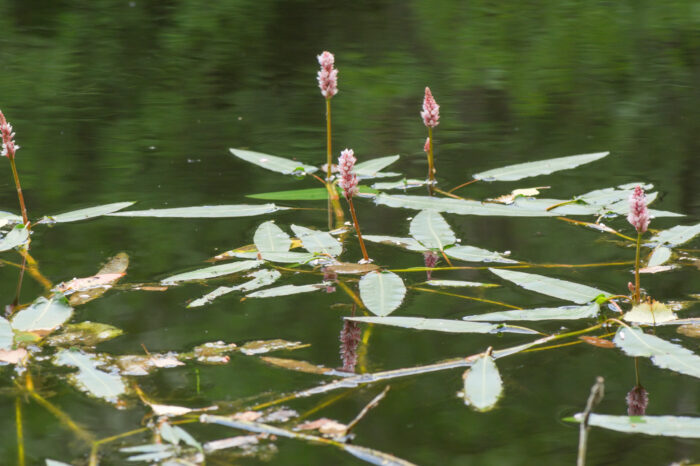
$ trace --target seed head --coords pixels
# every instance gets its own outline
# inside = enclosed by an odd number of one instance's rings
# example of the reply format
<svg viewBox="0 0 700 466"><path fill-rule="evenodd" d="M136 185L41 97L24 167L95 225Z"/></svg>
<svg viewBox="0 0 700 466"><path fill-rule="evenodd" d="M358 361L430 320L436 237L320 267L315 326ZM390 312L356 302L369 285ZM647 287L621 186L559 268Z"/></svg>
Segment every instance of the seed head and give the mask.
<svg viewBox="0 0 700 466"><path fill-rule="evenodd" d="M361 338L361 331L357 322L345 320L340 335L340 354L343 366L342 365L342 370L346 372L355 372L355 364L356 366L358 356L357 351Z"/></svg>
<svg viewBox="0 0 700 466"><path fill-rule="evenodd" d="M431 92L429 87L425 87L425 94L423 104L423 109L421 113L421 116L425 125L432 128L437 126L439 123L439 110L440 106L436 102Z"/></svg>
<svg viewBox="0 0 700 466"><path fill-rule="evenodd" d="M627 394L626 399L628 410L628 416L641 416L645 415L649 400L648 393L641 385L637 385Z"/></svg>
<svg viewBox="0 0 700 466"><path fill-rule="evenodd" d="M629 200L630 211L627 218L630 224L635 227L638 233L645 233L650 222L650 215L646 203L646 197L643 188L640 186L636 186L633 193L630 195Z"/></svg>
<svg viewBox="0 0 700 466"><path fill-rule="evenodd" d="M339 185L344 191L346 198L350 199L352 197L357 193L357 186L358 182L356 174L353 171L356 160L352 149L346 149L342 151L339 159L338 168L340 175Z"/></svg>
<svg viewBox="0 0 700 466"><path fill-rule="evenodd" d="M338 92L337 85L338 70L334 68L334 55L327 51L324 51L321 55L317 56L321 68L317 75L319 86L322 94L326 99L330 99Z"/></svg>

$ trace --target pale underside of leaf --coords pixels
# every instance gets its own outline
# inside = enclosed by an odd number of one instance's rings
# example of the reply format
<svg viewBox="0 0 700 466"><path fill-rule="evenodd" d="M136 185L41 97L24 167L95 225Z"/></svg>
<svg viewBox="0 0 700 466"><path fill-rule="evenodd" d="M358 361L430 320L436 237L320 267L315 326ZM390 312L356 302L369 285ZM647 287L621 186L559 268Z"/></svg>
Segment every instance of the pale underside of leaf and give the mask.
<svg viewBox="0 0 700 466"><path fill-rule="evenodd" d="M272 221L266 221L258 226L254 235L254 243L258 251L262 253L279 252L288 252L292 243L290 236L287 234Z"/></svg>
<svg viewBox="0 0 700 466"><path fill-rule="evenodd" d="M54 358L55 364L62 366L68 366L77 368L78 372L69 374L69 380L81 390L86 392L94 396L110 402L116 402L119 396L126 392L126 387L121 377L117 374L109 373L99 369L101 362L93 355L88 354L73 350L59 350Z"/></svg>
<svg viewBox="0 0 700 466"><path fill-rule="evenodd" d="M637 328L621 327L617 332L613 341L626 355L638 357L650 357L652 362L658 367L668 369L688 375L700 378L700 357L682 346L671 343L653 335L645 334L642 330Z"/></svg>
<svg viewBox="0 0 700 466"><path fill-rule="evenodd" d="M21 246L25 244L29 241L30 234L28 229L24 225L20 224L17 225L4 236L0 241L0 252L5 251Z"/></svg>
<svg viewBox="0 0 700 466"><path fill-rule="evenodd" d="M81 209L56 215L46 217L39 223L65 223L89 219L113 213L133 205L136 202L119 202Z"/></svg>
<svg viewBox="0 0 700 466"><path fill-rule="evenodd" d="M240 272L256 268L263 264L263 261L257 260L248 260L228 263L209 267L167 277L161 280L161 283L169 285L184 281L197 280L204 280L231 274Z"/></svg>
<svg viewBox="0 0 700 466"><path fill-rule="evenodd" d="M369 310L376 315L381 316L385 316L390 314L400 306L406 293L406 289L402 279L396 274L389 272L380 272L376 271L369 273L362 277L359 284L360 294L362 301Z"/></svg>
<svg viewBox="0 0 700 466"><path fill-rule="evenodd" d="M527 328L482 322L474 322L455 320L412 317L347 317L346 320L399 327L420 330L438 331L449 333L518 333L530 334L537 334L538 332Z"/></svg>
<svg viewBox="0 0 700 466"><path fill-rule="evenodd" d="M510 259L499 253L476 247L467 245L460 245L447 248L444 253L453 258L469 262L486 262L509 263L517 263L517 261Z"/></svg>
<svg viewBox="0 0 700 466"><path fill-rule="evenodd" d="M575 168L575 167L598 160L609 155L609 152L594 153L577 155L516 164L491 170L473 175L473 178L491 182L492 181L516 181L524 178L542 175L550 174L556 171Z"/></svg>
<svg viewBox="0 0 700 466"><path fill-rule="evenodd" d="M599 295L611 296L611 294L601 290L584 285L540 275L501 269L495 269L491 268L490 271L502 278L512 282L526 289L579 304L585 304L595 300Z"/></svg>
<svg viewBox="0 0 700 466"><path fill-rule="evenodd" d="M190 308L199 307L210 303L215 299L226 294L236 291L247 292L272 284L281 276L281 273L276 270L267 270L265 269L254 272L250 275L253 279L239 285L228 287L223 286L218 288L202 297L191 302L187 307Z"/></svg>
<svg viewBox="0 0 700 466"><path fill-rule="evenodd" d="M599 311L599 306L596 302L591 304L582 306L566 306L554 308L541 308L518 310L501 311L476 315L470 315L462 318L466 321L483 321L487 322L502 321L529 321L552 320L570 320L595 317Z"/></svg>
<svg viewBox="0 0 700 466"><path fill-rule="evenodd" d="M327 232L313 230L302 226L292 225L291 227L294 233L302 242L303 247L310 253L330 256L335 257L341 254L343 249L342 244L329 233Z"/></svg>
<svg viewBox="0 0 700 466"><path fill-rule="evenodd" d="M29 307L18 312L12 319L12 327L16 330L31 332L34 331L50 331L56 329L70 319L73 313L73 309L67 302L64 296L60 294L54 294L49 300L41 296L33 302Z"/></svg>
<svg viewBox="0 0 700 466"><path fill-rule="evenodd" d="M493 408L502 394L503 388L502 380L494 359L490 356L484 355L477 360L464 374L464 399L465 403L480 411L487 411Z"/></svg>
<svg viewBox="0 0 700 466"><path fill-rule="evenodd" d="M284 174L302 175L306 173L313 173L318 170L316 167L289 159L267 154L239 149L229 148L230 152L235 156L243 160L269 170Z"/></svg>
<svg viewBox="0 0 700 466"><path fill-rule="evenodd" d="M438 212L431 210L423 210L416 215L411 222L410 227L410 233L413 238L427 248L442 250L447 246L454 244L456 241L456 237L449 225L445 220Z"/></svg>
<svg viewBox="0 0 700 466"><path fill-rule="evenodd" d="M277 206L273 204L251 205L242 204L234 205L198 206L192 207L172 208L117 212L108 215L113 216L136 217L180 218L225 218L255 216L270 213L288 208Z"/></svg>
<svg viewBox="0 0 700 466"><path fill-rule="evenodd" d="M629 433L638 433L655 436L677 437L684 438L700 438L700 417L666 416L636 416L606 415L591 413L588 421L589 425L600 427L620 432ZM575 415L575 419L580 423L583 418L583 414L579 413Z"/></svg>
<svg viewBox="0 0 700 466"><path fill-rule="evenodd" d="M292 295L309 292L318 291L326 286L323 284L310 284L308 285L285 285L253 292L246 295L246 298L265 298Z"/></svg>
<svg viewBox="0 0 700 466"><path fill-rule="evenodd" d="M675 247L684 244L692 239L700 233L700 223L695 225L687 226L678 225L670 229L658 232L655 236L650 239L652 243L660 245L665 244L671 247Z"/></svg>

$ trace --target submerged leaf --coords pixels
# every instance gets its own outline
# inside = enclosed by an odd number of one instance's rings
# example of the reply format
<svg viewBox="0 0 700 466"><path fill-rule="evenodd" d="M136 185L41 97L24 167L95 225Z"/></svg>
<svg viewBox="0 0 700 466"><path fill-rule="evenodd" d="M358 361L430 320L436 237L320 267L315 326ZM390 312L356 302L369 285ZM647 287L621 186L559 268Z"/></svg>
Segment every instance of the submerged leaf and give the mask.
<svg viewBox="0 0 700 466"><path fill-rule="evenodd" d="M106 324L88 321L84 321L79 323L66 325L62 332L56 335L50 336L47 341L50 345L57 346L83 346L92 347L99 343L113 339L123 334L122 330L116 327Z"/></svg>
<svg viewBox="0 0 700 466"><path fill-rule="evenodd" d="M651 303L645 302L635 305L632 309L623 315L623 319L628 322L644 324L654 324L676 320L678 318L669 307L662 303L654 300Z"/></svg>
<svg viewBox="0 0 700 466"><path fill-rule="evenodd" d="M25 244L29 241L29 230L22 224L18 224L13 227L0 241L0 252L5 251L21 246Z"/></svg>
<svg viewBox="0 0 700 466"><path fill-rule="evenodd" d="M265 200L324 200L328 199L328 190L324 187L319 188L312 188L292 190L279 191L246 195L246 197ZM377 194L378 190L363 185L359 185L358 190L360 194ZM341 188L337 187L340 195L342 193Z"/></svg>
<svg viewBox="0 0 700 466"><path fill-rule="evenodd" d="M337 371L318 365L317 365L304 361L293 359L270 357L265 356L260 358L260 359L269 364L275 366L298 372L321 375L338 375Z"/></svg>
<svg viewBox="0 0 700 466"><path fill-rule="evenodd" d="M78 221L101 216L113 213L133 205L136 202L118 202L73 211L52 216L45 217L38 223L62 223Z"/></svg>
<svg viewBox="0 0 700 466"><path fill-rule="evenodd" d="M609 155L609 152L594 153L578 155L549 159L512 165L501 168L491 170L473 175L473 178L490 182L493 181L516 181L524 178L542 175L550 174L556 171L575 168L575 167L598 160Z"/></svg>
<svg viewBox="0 0 700 466"><path fill-rule="evenodd" d="M273 340L261 340L249 342L240 347L240 352L246 355L254 355L280 350L291 350L301 348L308 346L303 344L300 342L292 342L280 339L275 339Z"/></svg>
<svg viewBox="0 0 700 466"><path fill-rule="evenodd" d="M536 334L539 332L527 328L500 324L494 324L483 322L469 322L456 320L410 317L346 317L346 320L408 328L419 330L426 330L453 333L513 333Z"/></svg>
<svg viewBox="0 0 700 466"><path fill-rule="evenodd" d="M245 292L254 290L274 283L282 275L276 270L270 270L264 269L253 272L247 276L254 278L242 284L230 287L223 286L218 288L202 297L191 302L187 307L192 308L210 304L214 299L234 291L240 291Z"/></svg>
<svg viewBox="0 0 700 466"><path fill-rule="evenodd" d="M291 227L294 233L302 242L303 247L310 253L315 254L320 254L334 257L340 255L343 249L342 244L329 233L327 232L313 230L302 226L294 225L294 223Z"/></svg>
<svg viewBox="0 0 700 466"><path fill-rule="evenodd" d="M275 224L274 221L266 221L258 226L254 235L254 243L258 252L264 253L275 252L288 252L292 243L290 236Z"/></svg>
<svg viewBox="0 0 700 466"><path fill-rule="evenodd" d="M445 220L438 212L431 210L423 210L416 215L411 222L410 227L410 233L413 238L424 246L429 249L434 249L443 250L446 246L450 246L456 242L456 237L449 225Z"/></svg>
<svg viewBox="0 0 700 466"><path fill-rule="evenodd" d="M406 293L406 289L402 279L397 275L391 272L382 272L374 271L363 276L359 283L360 295L361 300L370 311L376 315L381 316L386 316L390 314L400 306Z"/></svg>
<svg viewBox="0 0 700 466"><path fill-rule="evenodd" d="M510 259L499 253L490 251L476 247L467 245L452 246L444 251L450 257L469 262L487 262L510 263L517 263L517 261Z"/></svg>
<svg viewBox="0 0 700 466"><path fill-rule="evenodd" d="M679 225L667 230L661 231L651 238L651 242L655 244L661 245L665 244L671 247L675 247L683 244L689 241L699 234L700 234L700 223L692 226L685 226Z"/></svg>
<svg viewBox="0 0 700 466"><path fill-rule="evenodd" d="M526 289L579 304L585 304L593 301L600 296L611 296L611 294L588 286L540 275L501 269L495 269L491 268L490 271L502 278L512 282Z"/></svg>
<svg viewBox="0 0 700 466"><path fill-rule="evenodd" d="M193 356L197 362L209 364L225 364L229 362L230 358L227 354L238 349L237 345L233 343L228 344L222 341L218 341L214 342L208 342L194 348L193 352Z"/></svg>
<svg viewBox="0 0 700 466"><path fill-rule="evenodd" d="M173 208L120 212L109 214L111 216L140 217L179 218L224 218L254 216L270 213L288 208L276 206L275 204L249 205L242 204L240 205L226 205Z"/></svg>
<svg viewBox="0 0 700 466"><path fill-rule="evenodd" d="M73 313L73 309L62 294L56 293L49 299L42 297L37 298L29 307L18 312L12 319L12 326L14 330L30 332L49 332L59 327L69 320Z"/></svg>
<svg viewBox="0 0 700 466"><path fill-rule="evenodd" d="M495 312L476 315L465 316L462 320L471 321L524 321L555 320L569 320L595 317L599 311L599 305L595 303L583 306L565 306L554 308L542 308L518 310L512 310Z"/></svg>
<svg viewBox="0 0 700 466"><path fill-rule="evenodd" d="M379 270L380 268L378 265L370 263L366 264L348 263L337 263L325 267L324 270L328 272L331 272L339 274L365 274L369 272Z"/></svg>
<svg viewBox="0 0 700 466"><path fill-rule="evenodd" d="M266 169L280 173L285 174L301 175L313 173L318 170L316 167L308 165L292 160L267 154L239 149L229 148L230 152L235 156L250 163L252 163Z"/></svg>
<svg viewBox="0 0 700 466"><path fill-rule="evenodd" d="M418 241L413 238L406 238L389 236L379 235L363 235L363 239L373 242L401 247L413 251L422 252L427 251L427 248L419 243Z"/></svg>
<svg viewBox="0 0 700 466"><path fill-rule="evenodd" d="M618 329L613 341L626 354L630 356L641 357L650 357L652 361L656 366L700 378L700 357L696 355L691 351L681 346L671 343L653 335L645 334L640 328L630 328L622 327Z"/></svg>
<svg viewBox="0 0 700 466"><path fill-rule="evenodd" d="M464 384L464 399L465 403L480 411L487 411L493 408L502 394L503 388L503 383L493 357L489 355L483 355L463 374Z"/></svg>
<svg viewBox="0 0 700 466"><path fill-rule="evenodd" d="M171 285L181 281L200 280L204 280L240 272L256 268L263 264L263 261L257 260L249 260L245 261L233 262L209 267L167 277L161 280L161 284Z"/></svg>
<svg viewBox="0 0 700 466"><path fill-rule="evenodd" d="M622 416L606 415L591 413L588 420L589 425L626 433L639 433L648 435L659 436L687 438L700 438L700 417L666 416ZM574 416L575 422L581 422L583 418L583 414L579 413Z"/></svg>
<svg viewBox="0 0 700 466"><path fill-rule="evenodd" d="M178 354L174 353L161 354L155 353L151 353L147 355L121 355L116 358L116 362L123 375L144 376L149 374L153 370L157 368L170 368L184 365L178 358Z"/></svg>
<svg viewBox="0 0 700 466"><path fill-rule="evenodd" d="M100 297L110 288L106 285L112 285L118 281L126 272L129 264L129 256L124 252L120 252L108 260L105 264L94 277L89 277L87 280L97 277L106 280L108 276L113 278L112 282L102 284L101 286L91 287L87 289L79 289L80 293L75 293L70 296L69 301L71 305L76 306L84 304Z"/></svg>
<svg viewBox="0 0 700 466"><path fill-rule="evenodd" d="M96 355L84 353L80 351L61 349L56 354L53 360L56 365L74 367L79 371L68 375L68 380L79 389L91 395L113 403L117 402L119 396L123 395L126 391L125 383L119 375L115 373L108 373L98 368L105 363L97 359Z"/></svg>
<svg viewBox="0 0 700 466"><path fill-rule="evenodd" d="M319 284L297 285L285 285L254 292L246 295L246 298L265 298L283 296L291 295L316 291L325 287L323 283Z"/></svg>

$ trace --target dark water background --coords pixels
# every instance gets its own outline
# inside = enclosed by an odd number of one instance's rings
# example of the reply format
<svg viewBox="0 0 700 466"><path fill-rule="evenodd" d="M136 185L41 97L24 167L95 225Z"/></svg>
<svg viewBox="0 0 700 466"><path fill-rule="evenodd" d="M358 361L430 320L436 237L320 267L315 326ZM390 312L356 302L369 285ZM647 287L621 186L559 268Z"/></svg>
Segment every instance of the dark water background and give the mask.
<svg viewBox="0 0 700 466"><path fill-rule="evenodd" d="M424 129L418 115L424 86L429 85L441 106L441 123L435 132L439 184L452 187L480 171L517 162L607 150L610 157L573 171L515 183L475 184L461 192L472 198L494 197L520 187L551 186L546 197L568 197L594 189L637 181L652 182L660 192L655 208L685 213L684 224L698 223L700 211L700 3L692 1L548 2L367 1L341 2L281 1L91 1L0 1L0 106L17 131L18 163L31 217L131 199L141 208L246 203L245 194L316 186L310 182L279 176L230 157L228 147L242 147L318 164L325 160L324 106L315 81L318 52L334 51L340 74L339 94L333 99L334 148L352 147L360 159L399 153L403 157L393 168L414 179L425 176ZM616 351L578 345L554 351L515 356L498 363L507 391L497 410L476 414L454 395L462 384L459 370L397 380L387 398L356 428L356 443L389 452L419 464L574 464L579 430L560 419L581 409L596 375L606 377L606 396L598 412L625 414L625 393L634 386L634 362ZM212 290L188 284L164 293L115 292L77 309L75 320L101 321L125 329L125 335L97 349L118 354L185 350L203 342L283 338L313 345L289 356L337 368L338 336L346 310L329 308L336 302L349 302L344 294L316 294L241 303L232 295L199 310L185 310L186 301ZM151 281L197 266L216 253L249 243L261 218L221 219L133 219L108 217L36 231L31 248L45 275L54 282L94 274L104 260L123 250L130 255L129 281ZM463 243L503 251L530 262L580 263L630 260L634 254L594 232L549 219L494 218L446 215ZM243 355L234 355L228 366L200 367L201 394L197 396L192 365L162 371L138 380L144 391L163 403L196 406L223 400L233 402L268 391L271 396L313 386L320 378L269 367ZM527 336L454 335L376 327L366 351L367 372L411 366L528 341ZM632 436L594 429L590 437L589 464L666 464L686 458L700 460L698 441ZM82 395L49 373L42 383L56 404L100 437L138 428L147 408L120 410ZM699 381L656 368L645 359L641 362L642 382L651 394L648 414L698 415ZM71 462L85 457L85 448L44 409L28 403L24 416L30 464L48 457ZM493 309L487 305L412 292L396 315L456 318ZM281 440L273 464L350 464L358 461L334 449ZM699 291L697 270L688 269L645 277L643 284L658 300L682 300ZM364 232L405 236L411 211L372 206L371 201L358 202ZM598 269L553 270L547 274L622 293L631 276L627 267ZM10 465L16 457L12 397L0 398L1 462ZM379 388L359 389L318 414L348 422ZM558 306L560 301L507 286L482 295L523 306ZM396 267L422 265L418 255L372 244L370 253L379 263ZM324 228L325 212L287 211L272 216L285 230L292 223ZM18 212L9 166L0 188L1 209ZM14 294L16 270L4 268L0 288L8 303ZM232 432L192 426L190 431L202 441L227 436ZM456 272L439 278L494 281L488 272ZM698 342L664 328L659 334L698 352ZM36 283L26 279L22 299L29 302L42 291ZM125 459L110 446L103 464L119 464ZM302 412L321 400L308 398L289 405ZM678 219L659 219L652 228L671 228ZM538 325L541 331L559 331L561 322ZM344 258L360 258L355 244ZM630 231L620 217L611 226ZM699 315L695 305L682 316ZM417 282L424 278L416 274L404 278Z"/></svg>

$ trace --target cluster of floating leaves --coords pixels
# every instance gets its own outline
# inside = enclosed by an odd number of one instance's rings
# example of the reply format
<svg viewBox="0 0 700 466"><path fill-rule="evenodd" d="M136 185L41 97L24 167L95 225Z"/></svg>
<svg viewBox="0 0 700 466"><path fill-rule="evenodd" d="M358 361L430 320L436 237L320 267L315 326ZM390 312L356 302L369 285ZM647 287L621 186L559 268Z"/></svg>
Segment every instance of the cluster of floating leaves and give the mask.
<svg viewBox="0 0 700 466"><path fill-rule="evenodd" d="M249 410L226 412L226 403L196 409L153 402L136 383L138 377L194 362L201 364L228 364L233 353L256 358L271 366L335 379L282 398L289 400L431 372L465 368L460 398L477 412L492 410L507 390L498 368L497 360L580 332L549 334L537 323L589 319L591 333L606 326L615 328L614 337L584 335L579 341L603 348L617 348L628 356L648 358L657 367L693 377L700 377L700 357L688 348L644 331L647 326L675 325L682 335L697 336L698 319L678 317L671 305L649 299L623 312L620 294L554 277L515 270L530 267L520 255L463 244L443 214L522 217L556 217L630 240L606 224L627 213L627 199L636 183L601 189L563 199L537 198L545 187L518 189L486 201L389 193L424 186L424 181L403 178L399 173L381 171L399 159L397 154L362 162L355 167L359 180L400 177L360 187L360 195L384 206L418 211L398 236L372 234L370 224L363 238L379 247L388 246L401 248L421 262L424 254L433 258L429 266L394 271L377 264L360 264L341 258L349 231L343 227L330 231L294 224L281 226L270 220L259 223L250 245L230 250L211 259L217 264L174 273L153 284L123 284L129 261L124 252L114 257L93 276L69 280L54 287L28 305L17 307L7 319L0 317L0 362L15 367L14 379L21 380L36 362L47 361L60 372L67 370L66 381L85 394L125 409L140 401L154 413L146 429L153 441L119 449L128 461L168 464L203 464L205 457L224 450L235 451L230 457L254 455L262 459L276 453L275 438L280 437L336 447L360 459L377 464L411 464L397 456L348 443L352 428L385 396L388 388L370 402L357 418L346 423L326 418L304 421L290 408L263 411L264 404ZM337 292L336 284L365 316L347 316L344 331L353 330L351 346L342 336L343 368L333 369L302 360L268 356L267 352L296 350L308 345L278 339L237 343L209 342L183 352L116 355L96 352L96 345L124 334L118 327L90 321L72 322L75 308L98 298L116 286L124 290L166 290L187 283L221 284L211 292L190 298L187 309L201 308L223 299L267 299L312 292ZM370 373L354 373L361 323L424 331L462 333L535 335L536 340L422 366ZM448 291L463 288L498 289L509 282L524 290L563 300L567 305L523 309L487 299L483 301L509 308L455 319L395 315L409 293L430 293L480 300ZM45 217L36 223L51 225L105 216L138 217L220 218L264 215L292 208L269 203L206 206L126 211L134 202L121 202ZM618 431L700 438L700 419L675 416L616 416L591 414L588 424ZM696 262L679 248L700 234L700 224L676 226L656 233L645 244L649 251L644 271L654 274ZM609 154L600 152L514 165L473 175L474 181L516 181L594 162ZM271 171L302 178L318 168L281 157L233 148L232 155ZM27 255L32 234L13 213L0 213L3 231L0 251L18 250ZM431 271L458 269L461 263L477 264L491 273L493 283L431 278ZM284 202L326 200L329 192L325 187L255 194L250 198ZM216 424L248 433L200 443L180 423ZM428 272L425 284L408 280L408 272ZM284 283L299 271L306 271L307 283ZM673 212L651 210L653 217L681 217ZM91 464L96 464L99 441L93 443ZM574 216L592 217L592 222L567 219ZM654 202L658 193L650 192L647 199ZM436 267L436 260L444 261L448 267ZM32 386L25 389L40 397ZM49 459L46 464L63 464Z"/></svg>

